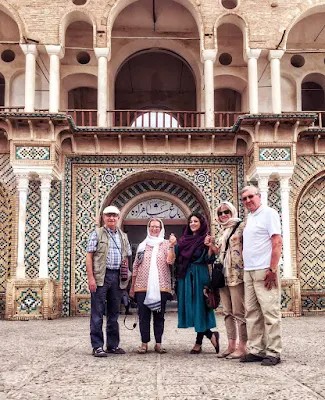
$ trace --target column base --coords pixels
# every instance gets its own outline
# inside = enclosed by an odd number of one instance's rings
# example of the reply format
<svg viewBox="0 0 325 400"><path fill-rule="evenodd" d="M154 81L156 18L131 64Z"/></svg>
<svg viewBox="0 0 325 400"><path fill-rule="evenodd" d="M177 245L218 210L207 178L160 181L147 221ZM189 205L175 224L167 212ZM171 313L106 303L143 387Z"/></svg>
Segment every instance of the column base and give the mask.
<svg viewBox="0 0 325 400"><path fill-rule="evenodd" d="M59 295L60 287L60 282L50 279L11 279L7 281L6 300L5 319L10 320L50 319L54 319L61 316L61 306L59 299L62 297Z"/></svg>
<svg viewBox="0 0 325 400"><path fill-rule="evenodd" d="M281 280L281 311L283 317L302 316L301 304L300 281L298 278L285 278Z"/></svg>

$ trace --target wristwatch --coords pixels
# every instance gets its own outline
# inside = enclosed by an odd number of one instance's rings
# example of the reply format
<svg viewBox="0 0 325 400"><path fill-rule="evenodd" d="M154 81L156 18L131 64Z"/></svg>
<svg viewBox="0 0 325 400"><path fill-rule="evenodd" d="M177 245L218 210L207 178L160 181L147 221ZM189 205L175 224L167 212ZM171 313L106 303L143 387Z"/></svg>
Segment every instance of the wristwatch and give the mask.
<svg viewBox="0 0 325 400"><path fill-rule="evenodd" d="M277 272L277 268L274 268L270 267L269 270L270 272L275 273Z"/></svg>

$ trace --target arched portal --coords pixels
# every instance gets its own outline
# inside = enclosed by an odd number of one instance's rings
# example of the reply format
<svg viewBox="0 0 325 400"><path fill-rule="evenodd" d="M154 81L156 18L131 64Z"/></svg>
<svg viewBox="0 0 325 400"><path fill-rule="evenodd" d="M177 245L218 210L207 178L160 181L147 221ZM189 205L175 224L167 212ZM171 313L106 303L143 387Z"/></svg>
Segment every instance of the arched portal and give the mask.
<svg viewBox="0 0 325 400"><path fill-rule="evenodd" d="M305 77L302 83L302 88L301 86L302 94L302 111L321 111L325 109L325 97L324 93L325 85L325 76L321 74L315 73L314 74L310 74Z"/></svg>
<svg viewBox="0 0 325 400"><path fill-rule="evenodd" d="M298 210L298 268L301 287L302 307L304 311L325 311L325 223L324 225L325 218L325 176L314 182L305 192L302 196L299 203Z"/></svg>
<svg viewBox="0 0 325 400"><path fill-rule="evenodd" d="M190 67L183 58L170 51L158 49L150 49L135 54L127 59L121 67L117 75L115 83L115 109L120 110L140 110L145 109L150 110L171 110L192 111L196 111L196 85L193 73Z"/></svg>

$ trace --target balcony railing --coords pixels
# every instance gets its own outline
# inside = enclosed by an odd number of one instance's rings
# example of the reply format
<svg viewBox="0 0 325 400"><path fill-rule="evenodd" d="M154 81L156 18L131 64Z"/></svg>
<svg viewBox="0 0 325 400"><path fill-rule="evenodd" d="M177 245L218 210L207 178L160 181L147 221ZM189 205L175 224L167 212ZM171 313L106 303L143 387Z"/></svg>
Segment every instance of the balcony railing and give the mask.
<svg viewBox="0 0 325 400"><path fill-rule="evenodd" d="M204 123L204 113L192 111L177 111L155 110L113 110L108 112L108 118L109 124L114 127L123 127L144 128L148 127L153 128L193 128L202 126Z"/></svg>
<svg viewBox="0 0 325 400"><path fill-rule="evenodd" d="M114 127L147 128L161 128L165 129L172 128L205 128L205 112L189 111L153 110L112 110L107 112L107 127ZM98 121L97 116L98 112L96 109L70 109L66 110L60 110L59 113L64 113L72 117L76 126L83 127L98 127ZM241 115L249 114L249 112L216 111L214 114L214 127L219 128L229 128L233 126ZM314 128L318 128L325 129L325 111L304 111L297 112L300 113L316 114L317 117L313 125ZM12 107L0 106L0 113L25 113L25 106L16 106ZM49 113L48 109L35 109L34 113ZM294 110L293 112L283 112L282 115L290 114L295 114Z"/></svg>

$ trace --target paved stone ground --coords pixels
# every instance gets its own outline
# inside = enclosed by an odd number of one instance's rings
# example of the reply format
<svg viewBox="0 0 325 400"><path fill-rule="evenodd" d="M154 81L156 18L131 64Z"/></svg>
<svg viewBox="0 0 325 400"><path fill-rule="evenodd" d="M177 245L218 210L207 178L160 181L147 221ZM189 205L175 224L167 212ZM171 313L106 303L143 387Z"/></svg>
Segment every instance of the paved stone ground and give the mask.
<svg viewBox="0 0 325 400"><path fill-rule="evenodd" d="M203 351L200 355L190 355L189 351L193 345L195 336L193 329L177 330L177 313L169 312L166 316L166 324L164 345L168 350L168 354L160 355L153 352L153 344L146 355L138 355L135 350L139 344L139 335L138 328L129 332L121 322L121 346L127 351L126 355L119 356L113 355L103 359L97 359L91 356L91 350L89 342L89 318L67 318L51 321L0 321L0 399L73 399L116 399L157 400L237 399L246 400L325 399L325 320L324 316L315 316L283 319L283 337L284 345L283 362L275 367L263 367L259 364L243 364L235 360L218 359L210 343L205 339ZM225 331L222 317L218 315L218 321L222 348L226 345ZM132 327L134 317L128 317L127 325Z"/></svg>

